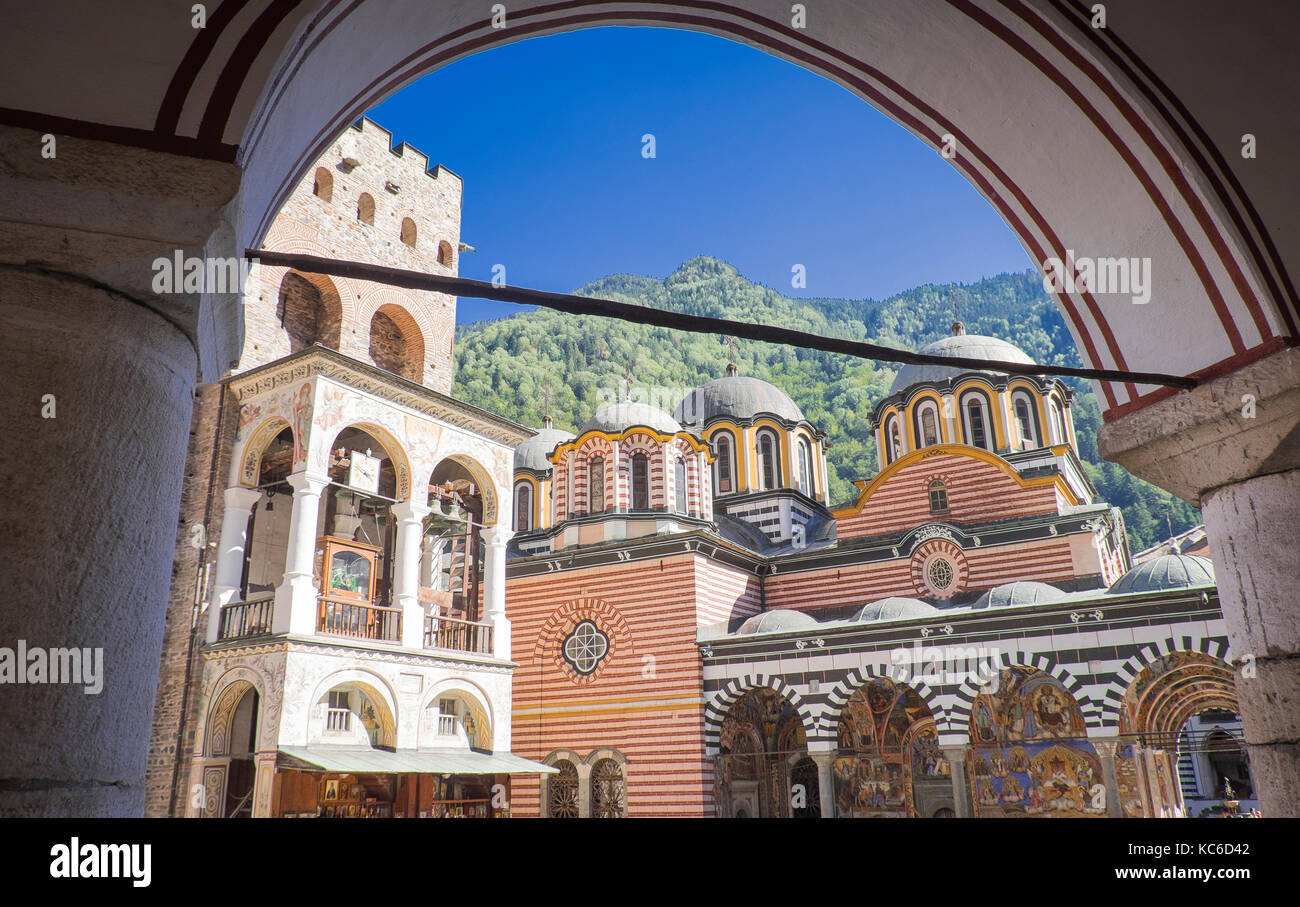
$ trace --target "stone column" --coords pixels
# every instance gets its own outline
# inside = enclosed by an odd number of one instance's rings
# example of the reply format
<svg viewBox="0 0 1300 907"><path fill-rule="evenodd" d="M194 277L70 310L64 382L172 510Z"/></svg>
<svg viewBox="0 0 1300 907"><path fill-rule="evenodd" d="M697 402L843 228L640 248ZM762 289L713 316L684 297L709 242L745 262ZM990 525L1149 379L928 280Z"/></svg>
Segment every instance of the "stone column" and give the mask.
<svg viewBox="0 0 1300 907"><path fill-rule="evenodd" d="M511 658L511 625L506 616L506 546L511 534L500 526L492 528L485 541L486 553L484 591L485 618L494 628L493 656L507 660Z"/></svg>
<svg viewBox="0 0 1300 907"><path fill-rule="evenodd" d="M240 180L238 167L58 134L53 158L42 154L42 132L0 126L0 360L3 364L0 404L12 442L0 479L0 572L6 582L0 606L0 645L9 649L88 648L101 670L80 682L6 684L0 687L0 816L140 816L144 807L146 766L196 379L215 380L238 352L238 305L200 314L204 302L199 293L170 293L174 286L154 285L156 259L201 256Z"/></svg>
<svg viewBox="0 0 1300 907"><path fill-rule="evenodd" d="M1123 818L1122 804L1119 790L1115 760L1120 740L1113 738L1092 739L1091 741L1101 761L1103 770L1103 777L1106 793L1106 806L1108 818Z"/></svg>
<svg viewBox="0 0 1300 907"><path fill-rule="evenodd" d="M810 750L809 754L816 764L818 769L820 812L821 818L835 818L835 804L833 784L833 763L835 755L833 751L819 751L815 752Z"/></svg>
<svg viewBox="0 0 1300 907"><path fill-rule="evenodd" d="M971 818L970 798L967 793L967 780L965 762L969 749L969 745L952 745L940 747L949 763L954 800L954 813L957 818Z"/></svg>
<svg viewBox="0 0 1300 907"><path fill-rule="evenodd" d="M262 497L258 489L236 486L226 489L219 550L217 556L217 564L214 595L208 606L207 642L212 643L218 639L222 609L240 595L246 553L248 520L251 510Z"/></svg>
<svg viewBox="0 0 1300 907"><path fill-rule="evenodd" d="M320 496L329 483L328 477L313 475L304 471L290 475L287 480L293 489L292 508L287 544L287 555L283 582L276 591L273 632L309 635L316 633L317 591L313 578L316 546L316 533L319 517Z"/></svg>
<svg viewBox="0 0 1300 907"><path fill-rule="evenodd" d="M1202 508L1214 563L1220 602L1237 662L1236 689L1252 771L1265 817L1300 817L1300 619L1294 597L1300 586L1300 564L1295 537L1300 515L1300 348L1290 348L1103 426L1098 435L1099 451L1133 473Z"/></svg>
<svg viewBox="0 0 1300 907"><path fill-rule="evenodd" d="M394 605L402 611L402 645L407 648L422 649L424 644L424 609L419 600L419 573L424 518L431 512L431 508L408 500L392 506L391 511L397 522L394 571Z"/></svg>

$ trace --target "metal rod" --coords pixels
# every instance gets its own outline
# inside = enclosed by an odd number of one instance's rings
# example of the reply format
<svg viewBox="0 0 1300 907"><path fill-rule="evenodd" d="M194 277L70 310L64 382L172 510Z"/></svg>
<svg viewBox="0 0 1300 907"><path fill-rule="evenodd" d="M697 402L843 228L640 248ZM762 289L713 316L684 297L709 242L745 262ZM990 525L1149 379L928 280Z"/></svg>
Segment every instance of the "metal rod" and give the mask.
<svg viewBox="0 0 1300 907"><path fill-rule="evenodd" d="M829 337L778 327L667 311L604 299L555 293L391 267L298 254L249 249L245 255L269 266L286 267L309 273L351 278L458 296L540 306L572 314L612 318L688 332L722 334L893 363L924 364L1028 376L1065 376L1113 382L1192 388L1198 386L1198 379L1169 374L1031 364L966 357L946 357L892 348L864 342Z"/></svg>

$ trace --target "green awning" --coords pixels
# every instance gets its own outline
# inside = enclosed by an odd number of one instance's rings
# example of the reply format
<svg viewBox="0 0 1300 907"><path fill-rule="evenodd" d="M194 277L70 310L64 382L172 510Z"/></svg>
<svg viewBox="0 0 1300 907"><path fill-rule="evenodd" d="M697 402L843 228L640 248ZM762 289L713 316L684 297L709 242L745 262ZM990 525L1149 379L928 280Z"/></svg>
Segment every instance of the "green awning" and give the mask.
<svg viewBox="0 0 1300 907"><path fill-rule="evenodd" d="M469 750L407 750L389 751L360 746L329 746L303 747L281 746L276 766L287 770L374 774L432 773L441 774L495 774L556 773L557 768L520 757L508 752L486 753Z"/></svg>

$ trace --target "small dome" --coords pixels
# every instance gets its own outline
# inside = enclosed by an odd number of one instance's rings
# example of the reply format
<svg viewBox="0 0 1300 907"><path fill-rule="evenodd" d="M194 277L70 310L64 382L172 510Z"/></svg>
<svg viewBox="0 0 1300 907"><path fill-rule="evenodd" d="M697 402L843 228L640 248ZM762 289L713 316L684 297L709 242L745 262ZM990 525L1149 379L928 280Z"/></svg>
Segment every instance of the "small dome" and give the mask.
<svg viewBox="0 0 1300 907"><path fill-rule="evenodd" d="M553 467L547 458L557 445L575 438L572 433L552 428L542 428L536 435L515 448L514 465L515 470L525 468L540 472L550 471Z"/></svg>
<svg viewBox="0 0 1300 907"><path fill-rule="evenodd" d="M668 414L660 409L642 403L626 401L619 403L606 403L599 407L594 415L580 426L579 435L593 430L614 433L619 433L633 426L645 426L666 434L673 434L682 431L682 426Z"/></svg>
<svg viewBox="0 0 1300 907"><path fill-rule="evenodd" d="M788 395L773 385L758 378L743 376L727 376L709 382L688 394L674 411L674 417L684 424L702 424L715 417L727 417L741 421L749 420L761 413L770 413L787 422L805 422L804 414Z"/></svg>
<svg viewBox="0 0 1300 907"><path fill-rule="evenodd" d="M811 616L801 611L784 609L764 612L747 619L737 631L737 635L750 635L801 630L817 626L818 622Z"/></svg>
<svg viewBox="0 0 1300 907"><path fill-rule="evenodd" d="M1053 586L1041 582L1025 581L1018 581L1000 585L983 594L971 607L975 610L990 608L1017 607L1059 601L1067 597L1065 592Z"/></svg>
<svg viewBox="0 0 1300 907"><path fill-rule="evenodd" d="M865 605L852 620L859 622L889 621L905 619L930 617L939 612L935 607L919 599L902 597L888 597Z"/></svg>
<svg viewBox="0 0 1300 907"><path fill-rule="evenodd" d="M1108 589L1108 594L1126 594L1171 589L1209 587L1215 586L1214 568L1210 558L1188 555L1164 555L1145 562L1127 572Z"/></svg>
<svg viewBox="0 0 1300 907"><path fill-rule="evenodd" d="M919 352L931 355L1005 361L1032 365L1033 360L1015 345L995 337L979 335L958 334L940 339L923 347ZM922 383L941 382L962 374L979 371L989 374L998 374L990 370L978 370L962 367L950 367L928 364L907 364L899 370L890 388L890 395L916 384Z"/></svg>

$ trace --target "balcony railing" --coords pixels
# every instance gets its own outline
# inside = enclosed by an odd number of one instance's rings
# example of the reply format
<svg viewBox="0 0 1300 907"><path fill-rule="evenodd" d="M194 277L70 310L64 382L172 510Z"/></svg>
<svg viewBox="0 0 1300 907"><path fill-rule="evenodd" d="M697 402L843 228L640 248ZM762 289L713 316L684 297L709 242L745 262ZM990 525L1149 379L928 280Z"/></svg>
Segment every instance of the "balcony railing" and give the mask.
<svg viewBox="0 0 1300 907"><path fill-rule="evenodd" d="M326 731L332 733L348 733L351 729L351 710L344 708L328 708L326 715L327 719L326 726Z"/></svg>
<svg viewBox="0 0 1300 907"><path fill-rule="evenodd" d="M335 601L322 598L319 603L317 629L319 633L362 639L401 643L401 613L398 609Z"/></svg>
<svg viewBox="0 0 1300 907"><path fill-rule="evenodd" d="M447 617L425 617L424 647L482 654L489 655L493 654L493 628L491 624L473 622Z"/></svg>
<svg viewBox="0 0 1300 907"><path fill-rule="evenodd" d="M218 640L226 640L267 635L271 633L274 608L273 596L258 600L232 603L224 606L221 613Z"/></svg>

